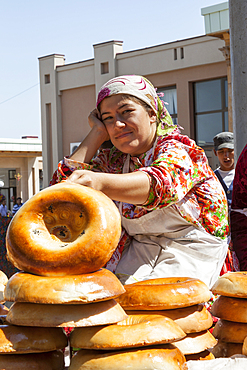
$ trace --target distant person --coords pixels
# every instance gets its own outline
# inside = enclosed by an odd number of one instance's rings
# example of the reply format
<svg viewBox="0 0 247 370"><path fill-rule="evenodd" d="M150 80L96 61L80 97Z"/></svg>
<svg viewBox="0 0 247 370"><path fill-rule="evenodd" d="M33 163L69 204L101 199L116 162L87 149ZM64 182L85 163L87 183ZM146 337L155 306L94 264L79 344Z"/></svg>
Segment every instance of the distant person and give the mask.
<svg viewBox="0 0 247 370"><path fill-rule="evenodd" d="M16 204L13 206L12 215L16 215L14 214L20 209L23 204L22 202L22 198L20 197L19 196L16 200Z"/></svg>
<svg viewBox="0 0 247 370"><path fill-rule="evenodd" d="M229 215L229 220L230 222L230 213L232 201L233 182L235 173L234 164L234 138L232 132L220 132L213 138L214 142L214 153L218 158L220 166L214 171L220 182L225 192L227 199L228 203ZM221 275L229 271L239 271L239 262L235 252L232 247L231 234L231 226L229 221L230 232L228 238L228 250L226 258L223 266L221 271Z"/></svg>
<svg viewBox="0 0 247 370"><path fill-rule="evenodd" d="M0 212L1 216L6 217L8 216L9 211L7 209L6 203L6 199L3 199L1 204L0 207Z"/></svg>
<svg viewBox="0 0 247 370"><path fill-rule="evenodd" d="M232 132L222 132L213 137L214 143L214 153L218 158L220 166L214 171L216 175L221 183L225 192L228 202L229 212L231 208L232 197L233 181L235 173L234 164L234 138Z"/></svg>

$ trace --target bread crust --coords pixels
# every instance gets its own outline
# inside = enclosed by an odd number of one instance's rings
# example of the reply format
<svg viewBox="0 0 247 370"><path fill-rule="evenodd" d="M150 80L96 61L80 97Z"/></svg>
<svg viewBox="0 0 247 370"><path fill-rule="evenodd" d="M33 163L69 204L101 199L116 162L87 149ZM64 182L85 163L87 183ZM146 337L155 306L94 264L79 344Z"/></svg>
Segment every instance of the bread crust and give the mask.
<svg viewBox="0 0 247 370"><path fill-rule="evenodd" d="M71 346L76 348L113 350L117 349L137 347L147 346L168 343L184 338L186 335L180 327L172 320L160 315L149 315L144 314L140 315L131 315L126 319L114 325L92 327L84 328L77 328L72 331L70 338Z"/></svg>
<svg viewBox="0 0 247 370"><path fill-rule="evenodd" d="M125 292L125 290L118 278L111 272L105 269L101 269L91 274L69 275L65 276L49 277L39 276L23 272L19 272L13 275L9 280L5 288L4 297L6 301L15 302L13 301L23 302L51 304L84 304L112 299L113 299Z"/></svg>
<svg viewBox="0 0 247 370"><path fill-rule="evenodd" d="M247 299L241 298L236 298L223 296L219 296L215 301L212 306L211 309L211 313L212 315L225 320L237 322L242 323L247 323Z"/></svg>
<svg viewBox="0 0 247 370"><path fill-rule="evenodd" d="M121 232L121 220L119 212L112 200L103 193L85 186L63 182L44 189L32 197L22 206L9 225L6 238L6 247L9 260L19 269L38 275L49 276L61 276L94 272L103 267L110 258L118 243Z"/></svg>
<svg viewBox="0 0 247 370"><path fill-rule="evenodd" d="M194 278L181 277L181 278L173 277L175 278L164 278L147 280L132 284L124 285L126 292L116 299L125 310L162 310L186 307L208 301L210 297L210 292L206 284L199 280Z"/></svg>
<svg viewBox="0 0 247 370"><path fill-rule="evenodd" d="M199 333L188 334L185 338L174 343L175 346L179 348L181 352L185 355L200 353L201 352L212 348L217 344L217 340L215 338L210 332L210 331L206 330Z"/></svg>
<svg viewBox="0 0 247 370"><path fill-rule="evenodd" d="M12 324L24 326L47 327L79 327L101 325L112 324L127 318L127 314L114 299L95 303L79 305L46 304L43 304L15 302L11 307L7 315L7 321Z"/></svg>
<svg viewBox="0 0 247 370"><path fill-rule="evenodd" d="M247 335L247 323L243 323L224 320L220 319L216 324L214 328L213 333L214 337L224 342L241 343L243 343L245 338Z"/></svg>
<svg viewBox="0 0 247 370"><path fill-rule="evenodd" d="M247 298L247 272L241 271L243 272L229 272L221 276L220 276L211 289L214 294L217 294L232 297Z"/></svg>
<svg viewBox="0 0 247 370"><path fill-rule="evenodd" d="M0 353L14 353L18 354L25 353L35 353L51 351L59 349L63 349L67 344L67 338L62 329L60 328L40 328L20 327L13 325L0 325Z"/></svg>
<svg viewBox="0 0 247 370"><path fill-rule="evenodd" d="M180 370L182 365L185 361L185 358L178 348L168 344L161 347L149 347L141 349L136 349L113 352L98 351L90 350L80 350L73 356L69 370L127 370L144 370L142 369L150 370L154 369L159 370Z"/></svg>
<svg viewBox="0 0 247 370"><path fill-rule="evenodd" d="M0 369L9 370L64 370L64 356L61 350L55 351L42 353L28 354L15 354L7 355L9 354L0 355Z"/></svg>
<svg viewBox="0 0 247 370"><path fill-rule="evenodd" d="M241 343L224 342L219 340L215 347L212 350L212 354L216 357L214 358L230 357L238 354L242 354L242 350L243 344Z"/></svg>
<svg viewBox="0 0 247 370"><path fill-rule="evenodd" d="M247 356L247 337L245 337L243 343L242 349L242 353L243 355Z"/></svg>
<svg viewBox="0 0 247 370"><path fill-rule="evenodd" d="M200 304L187 307L169 310L159 310L149 311L149 315L161 315L167 317L171 319L181 327L181 328L186 334L198 332L211 328L213 321L212 316L203 304ZM126 313L130 315L140 315L144 311L137 311L127 310Z"/></svg>

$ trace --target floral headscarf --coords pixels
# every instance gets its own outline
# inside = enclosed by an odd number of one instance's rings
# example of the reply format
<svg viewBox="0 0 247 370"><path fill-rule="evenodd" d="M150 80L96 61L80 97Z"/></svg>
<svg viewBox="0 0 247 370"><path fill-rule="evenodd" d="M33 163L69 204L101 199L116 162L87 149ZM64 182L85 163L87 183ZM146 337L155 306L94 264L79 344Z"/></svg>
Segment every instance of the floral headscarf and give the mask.
<svg viewBox="0 0 247 370"><path fill-rule="evenodd" d="M114 78L105 83L101 88L99 92L96 106L98 106L104 98L112 95L121 94L128 94L138 98L143 101L147 104L153 109L156 114L158 123L157 132L158 135L165 135L174 130L176 126L173 122L171 117L166 108L163 101L159 98L154 87L150 81L144 77L136 75L127 75Z"/></svg>

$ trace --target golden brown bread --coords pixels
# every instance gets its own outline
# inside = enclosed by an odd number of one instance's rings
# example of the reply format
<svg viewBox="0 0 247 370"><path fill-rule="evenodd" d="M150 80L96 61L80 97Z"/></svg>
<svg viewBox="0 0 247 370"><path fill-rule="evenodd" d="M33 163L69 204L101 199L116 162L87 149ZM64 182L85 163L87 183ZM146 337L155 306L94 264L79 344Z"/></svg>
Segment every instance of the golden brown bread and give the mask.
<svg viewBox="0 0 247 370"><path fill-rule="evenodd" d="M167 310L160 310L148 311L150 315L160 315L168 317L178 324L184 332L188 334L191 333L198 332L209 329L212 326L213 322L212 316L203 304L200 304L182 308ZM129 315L138 315L143 314L143 311L138 311L128 310L125 312Z"/></svg>
<svg viewBox="0 0 247 370"><path fill-rule="evenodd" d="M7 355L9 354L0 355L0 369L9 370L64 370L64 356L61 350L55 351L42 353L28 354L13 354Z"/></svg>
<svg viewBox="0 0 247 370"><path fill-rule="evenodd" d="M203 331L199 333L188 334L185 338L174 343L175 346L179 348L181 352L185 355L193 354L202 352L202 351L211 349L212 348L217 344L217 340L214 337L210 332L211 331Z"/></svg>
<svg viewBox="0 0 247 370"><path fill-rule="evenodd" d="M89 303L112 299L126 291L116 276L106 269L101 269L91 274L69 275L65 276L49 277L39 276L23 272L19 272L13 275L9 280L6 286L4 294L5 300L11 302L16 301L21 302L63 304Z"/></svg>
<svg viewBox="0 0 247 370"><path fill-rule="evenodd" d="M225 296L244 298L247 298L247 272L245 271L242 271L238 272L229 272L221 276L220 276L211 289L214 294L217 294Z"/></svg>
<svg viewBox="0 0 247 370"><path fill-rule="evenodd" d="M199 280L194 278L181 277L181 278L176 277L172 278L164 278L147 280L132 284L124 285L126 292L116 299L125 310L161 310L185 307L208 301L210 297L210 292L206 284Z"/></svg>
<svg viewBox="0 0 247 370"><path fill-rule="evenodd" d="M214 358L229 357L239 354L242 354L242 350L243 344L241 343L224 342L219 340L215 347L211 350L212 354L216 357Z"/></svg>
<svg viewBox="0 0 247 370"><path fill-rule="evenodd" d="M103 267L110 258L118 243L121 232L121 221L119 212L112 200L103 193L85 186L63 182L44 189L27 201L16 214L9 225L6 238L6 247L9 260L19 269L39 275L50 276L61 276L94 272Z"/></svg>
<svg viewBox="0 0 247 370"><path fill-rule="evenodd" d="M153 370L151 369L160 370L180 370L182 365L185 361L185 357L183 355L177 348L170 344L168 344L161 347L151 347L120 351L116 352L110 352L90 350L80 350L73 356L70 367L70 370L125 370Z"/></svg>
<svg viewBox="0 0 247 370"><path fill-rule="evenodd" d="M238 322L228 321L221 319L219 319L214 328L213 333L214 337L224 342L241 343L243 343L245 338L247 335L247 323L242 323Z"/></svg>
<svg viewBox="0 0 247 370"><path fill-rule="evenodd" d="M247 299L241 298L235 298L223 296L219 296L215 301L212 306L211 309L211 313L212 315L225 320L237 322L247 323Z"/></svg>
<svg viewBox="0 0 247 370"><path fill-rule="evenodd" d="M67 344L67 338L65 334L61 328L39 328L21 327L13 325L0 325L0 353L14 353L18 354L23 353L35 353L53 351L59 349L63 349Z"/></svg>
<svg viewBox="0 0 247 370"><path fill-rule="evenodd" d="M78 305L42 304L15 302L10 309L7 316L7 321L12 324L26 326L49 327L74 327L102 325L114 323L125 319L128 316L118 303L113 299L111 300L88 304Z"/></svg>
<svg viewBox="0 0 247 370"><path fill-rule="evenodd" d="M141 315L131 315L126 319L114 325L80 328L75 328L71 334L70 339L71 346L75 348L109 350L147 346L168 343L184 338L186 335L176 323L170 319L159 315L149 315L143 314Z"/></svg>

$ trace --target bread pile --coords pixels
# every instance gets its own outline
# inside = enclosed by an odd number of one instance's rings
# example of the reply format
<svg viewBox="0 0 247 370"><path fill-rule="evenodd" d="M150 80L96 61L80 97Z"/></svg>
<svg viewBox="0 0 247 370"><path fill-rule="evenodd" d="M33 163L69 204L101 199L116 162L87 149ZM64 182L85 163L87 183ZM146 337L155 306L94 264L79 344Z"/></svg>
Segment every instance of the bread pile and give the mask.
<svg viewBox="0 0 247 370"><path fill-rule="evenodd" d="M87 187L60 183L44 190L26 202L11 221L7 234L7 251L10 259L16 267L23 270L10 277L4 292L5 299L13 303L6 317L8 324L1 328L3 337L7 337L8 343L4 343L0 332L0 351L6 355L0 355L0 366L7 370L12 370L19 361L18 369L32 367L26 363L37 363L39 370L61 370L64 365L60 350L67 346L67 339L63 327L74 327L70 339L71 346L78 349L71 361L69 370L98 369L154 369L178 370L186 360L184 355L197 354L197 358L208 356L207 350L215 345L216 341L207 329L213 324L202 304L211 297L208 288L200 280L185 278L161 279L123 286L114 274L102 267L117 246L121 230L121 222L119 214L113 202L103 194ZM44 360L47 352L52 357L49 361L51 368ZM8 366L3 361L11 361Z"/></svg>
<svg viewBox="0 0 247 370"><path fill-rule="evenodd" d="M101 266L109 254L109 250L114 250L119 238L121 227L120 217L113 202L101 193L91 190L91 195L98 204L98 214L94 214L96 210L90 210L90 201L83 207L85 200L75 209L73 199L81 195L82 187L60 184L44 190L32 198L20 209L11 222L7 234L7 251L16 267L24 270L13 275L8 281L4 291L4 299L13 303L8 312L6 319L8 324L0 326L0 369L12 370L19 369L60 370L64 368L64 355L61 350L67 346L68 340L63 327L85 327L95 325L106 325L127 319L127 314L114 299L125 291L122 285L115 275ZM99 242L93 245L88 241L90 234L97 232ZM81 265L85 264L88 253L88 263L85 274L81 272ZM61 200L58 193L63 193L66 204L62 207ZM69 236L73 239L65 241L59 239L59 229L61 233L61 239ZM108 233L109 238L104 245L104 239ZM101 208L107 205L107 213ZM80 263L83 253L86 259ZM97 258L98 253L102 254L103 258ZM38 215L32 213L35 208ZM84 234L87 241L84 246ZM44 255L49 257L46 263ZM64 256L60 255L62 249ZM77 214L78 220L74 219Z"/></svg>
<svg viewBox="0 0 247 370"><path fill-rule="evenodd" d="M158 315L129 315L127 319L112 325L99 326L84 328L75 328L71 334L71 344L73 347L82 348L72 359L70 370L95 369L107 370L112 369L125 370L126 368L141 369L172 369L176 370L181 369L181 365L185 362L185 358L178 348L170 344L175 341L185 337L183 330L171 319ZM162 348L159 344L163 344Z"/></svg>
<svg viewBox="0 0 247 370"><path fill-rule="evenodd" d="M199 280L190 278L165 278L161 279L155 279L136 283L129 285L125 285L126 292L116 299L129 315L139 315L147 314L151 317L157 315L169 318L179 325L183 331L187 334L186 337L173 343L184 355L187 360L212 359L215 357L208 351L218 343L208 330L212 325L213 321L211 315L205 307L204 302L208 301L210 297L210 292L206 285Z"/></svg>
<svg viewBox="0 0 247 370"><path fill-rule="evenodd" d="M127 317L126 313L114 299L118 295L124 291L123 287L117 278L110 272L104 269L102 269L91 274L76 275L60 277L47 277L34 275L24 272L17 273L10 278L4 292L6 300L14 302L10 308L6 318L10 328L15 328L22 335L27 329L30 337L30 352L35 352L32 345L37 343L37 338L46 343L46 347L40 347L36 348L38 352L51 350L52 343L61 337L62 341L56 348L65 348L67 344L67 338L63 330L64 327L69 327L99 325L114 323L122 320ZM55 369L63 369L64 363ZM15 348L14 353L19 353ZM34 355L31 360L34 361Z"/></svg>
<svg viewBox="0 0 247 370"><path fill-rule="evenodd" d="M29 327L20 327L8 324L6 317L9 312L8 308L3 304L6 300L4 296L4 293L8 280L7 276L0 270L0 290L1 294L0 303L1 301L0 310L0 369L12 370L14 369L23 370L32 367L34 363L34 357L37 353L38 358L41 365L40 369L48 369L55 370L62 369L64 363L62 351L57 350L67 345L66 335L58 328L59 332L45 328L38 328L34 331L30 331ZM46 351L46 356L42 355L43 350ZM47 366L47 359L52 365Z"/></svg>
<svg viewBox="0 0 247 370"><path fill-rule="evenodd" d="M228 272L220 277L216 282L212 288L212 293L220 295L216 300L211 309L211 313L220 320L217 322L213 331L213 335L218 339L218 343L213 350L215 357L230 357L237 354L247 355L247 344L246 340L247 334L247 272Z"/></svg>

